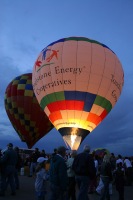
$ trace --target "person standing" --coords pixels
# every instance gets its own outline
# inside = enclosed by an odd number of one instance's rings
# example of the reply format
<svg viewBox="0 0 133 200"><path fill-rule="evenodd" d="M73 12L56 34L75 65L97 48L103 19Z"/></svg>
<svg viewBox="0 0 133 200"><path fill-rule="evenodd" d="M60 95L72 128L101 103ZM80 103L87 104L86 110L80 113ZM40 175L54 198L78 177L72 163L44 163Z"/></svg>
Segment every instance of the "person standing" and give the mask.
<svg viewBox="0 0 133 200"><path fill-rule="evenodd" d="M20 186L19 176L18 175L22 166L22 161L21 157L19 153L19 149L20 148L16 147L14 149L16 152L18 157L17 162L15 168L16 168L15 171L14 175L16 188L18 190Z"/></svg>
<svg viewBox="0 0 133 200"><path fill-rule="evenodd" d="M57 200L57 199L61 200L65 200L67 197L68 178L67 175L67 166L64 158L66 154L66 150L67 150L64 146L60 146L57 150L57 155L56 153L53 157L52 155L51 159L49 172L50 188L50 195L49 200Z"/></svg>
<svg viewBox="0 0 133 200"><path fill-rule="evenodd" d="M44 149L42 149L42 151L40 153L40 157L42 157L47 158L47 157L46 153Z"/></svg>
<svg viewBox="0 0 133 200"><path fill-rule="evenodd" d="M67 163L67 168L68 182L68 199L75 200L76 200L76 193L75 188L76 184L75 179L75 173L72 168L72 166L74 159L77 154L77 151L76 150L72 150L70 154L70 156L67 160L66 165Z"/></svg>
<svg viewBox="0 0 133 200"><path fill-rule="evenodd" d="M119 195L119 200L124 200L124 192L125 178L124 180L125 173L124 166L123 168L122 162L119 162L117 165L117 167L115 173L115 180L116 190L118 191Z"/></svg>
<svg viewBox="0 0 133 200"><path fill-rule="evenodd" d="M52 153L52 157L53 156L57 154L57 148L54 148L54 152Z"/></svg>
<svg viewBox="0 0 133 200"><path fill-rule="evenodd" d="M112 172L115 171L116 167L116 158L114 154L115 153L111 153L110 161L112 170ZM118 160L117 162L119 162Z"/></svg>
<svg viewBox="0 0 133 200"><path fill-rule="evenodd" d="M16 166L18 158L16 151L13 148L13 144L11 143L10 142L7 146L8 149L6 150L0 160L1 168L2 166L1 171L1 187L0 196L5 196L5 192L7 187L8 182L10 185L11 191L11 195L16 195L16 187L14 177L15 172L16 168Z"/></svg>
<svg viewBox="0 0 133 200"><path fill-rule="evenodd" d="M95 192L97 185L97 181L99 173L99 168L98 155L94 155L96 154L93 155L92 153L94 160L96 172L96 176L94 177L95 178L90 181L89 190L89 194L93 194Z"/></svg>
<svg viewBox="0 0 133 200"><path fill-rule="evenodd" d="M43 157L39 157L37 160L37 165L35 171L36 176L35 183L35 191L37 199L38 200L45 200L46 189L46 185L45 182L48 178L48 175L45 169L45 161L49 159Z"/></svg>
<svg viewBox="0 0 133 200"><path fill-rule="evenodd" d="M100 199L101 200L106 200L104 199L110 200L109 187L109 185L112 180L112 170L110 160L110 155L108 155L106 154L103 159L103 161L101 165L100 176L104 186Z"/></svg>
<svg viewBox="0 0 133 200"><path fill-rule="evenodd" d="M35 169L37 164L37 160L40 156L40 153L38 148L35 148L35 149L34 153L33 151L30 157L30 172L29 177L32 177L35 171Z"/></svg>
<svg viewBox="0 0 133 200"><path fill-rule="evenodd" d="M124 161L125 173L127 184L126 182L127 186L131 186L132 184L132 165L130 159L127 157L125 157Z"/></svg>
<svg viewBox="0 0 133 200"><path fill-rule="evenodd" d="M92 156L90 153L90 147L87 145L85 145L83 149L83 152L78 154L75 158L73 163L72 168L73 169L75 173L75 177L78 188L79 189L78 196L77 200L82 200L80 199L89 200L88 194L88 190L90 183L91 179L92 181L96 175L96 171L93 157Z"/></svg>
<svg viewBox="0 0 133 200"><path fill-rule="evenodd" d="M116 167L118 163L119 164L121 161L122 165L124 164L122 156L119 154L116 160Z"/></svg>

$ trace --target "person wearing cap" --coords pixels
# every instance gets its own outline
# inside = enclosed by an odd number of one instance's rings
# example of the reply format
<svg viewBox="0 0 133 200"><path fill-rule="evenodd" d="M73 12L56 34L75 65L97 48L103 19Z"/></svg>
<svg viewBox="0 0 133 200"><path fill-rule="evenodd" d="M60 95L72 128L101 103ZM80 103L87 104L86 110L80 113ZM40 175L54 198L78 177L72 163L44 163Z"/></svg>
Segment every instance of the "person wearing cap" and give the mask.
<svg viewBox="0 0 133 200"><path fill-rule="evenodd" d="M0 163L2 167L1 180L1 187L0 196L5 196L6 186L7 188L7 183L11 184L10 185L11 191L11 195L15 195L16 193L16 187L14 177L15 169L18 158L17 154L13 148L13 144L11 143L10 142L7 146L7 150L4 153L0 160Z"/></svg>
<svg viewBox="0 0 133 200"><path fill-rule="evenodd" d="M90 147L87 145L85 145L83 149L83 152L78 154L75 158L73 163L72 168L74 170L75 174L75 178L78 188L78 196L77 200L86 199L84 200L89 200L88 193L89 186L90 182L96 175L96 171L93 157L92 156L90 153Z"/></svg>
<svg viewBox="0 0 133 200"><path fill-rule="evenodd" d="M48 175L45 169L45 161L49 159L43 157L39 157L37 160L37 165L35 171L36 175L35 184L35 191L37 199L38 200L45 200L46 189L46 185L45 182L48 178Z"/></svg>
<svg viewBox="0 0 133 200"><path fill-rule="evenodd" d="M50 195L49 200L53 200L57 199L64 200L67 198L67 191L68 183L67 170L67 166L64 158L66 154L66 150L68 150L63 146L59 146L61 147L57 148L57 154L53 156L52 157L50 163L49 176L50 174L49 180L50 178Z"/></svg>

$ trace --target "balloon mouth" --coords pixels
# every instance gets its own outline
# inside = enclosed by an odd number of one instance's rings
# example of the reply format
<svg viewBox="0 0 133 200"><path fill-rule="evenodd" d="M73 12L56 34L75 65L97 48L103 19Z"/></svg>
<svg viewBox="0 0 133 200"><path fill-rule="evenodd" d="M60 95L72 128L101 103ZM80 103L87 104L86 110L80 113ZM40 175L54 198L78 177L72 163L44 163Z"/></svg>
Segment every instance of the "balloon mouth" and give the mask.
<svg viewBox="0 0 133 200"><path fill-rule="evenodd" d="M68 145L70 146L71 150L77 150L78 149L82 139L81 137L74 135L69 135L67 136L63 136L63 138Z"/></svg>
<svg viewBox="0 0 133 200"><path fill-rule="evenodd" d="M79 128L75 128L65 127L66 128L62 128L58 130L60 132L63 137L64 141L70 146L71 150L77 150L84 139L90 132L87 130Z"/></svg>

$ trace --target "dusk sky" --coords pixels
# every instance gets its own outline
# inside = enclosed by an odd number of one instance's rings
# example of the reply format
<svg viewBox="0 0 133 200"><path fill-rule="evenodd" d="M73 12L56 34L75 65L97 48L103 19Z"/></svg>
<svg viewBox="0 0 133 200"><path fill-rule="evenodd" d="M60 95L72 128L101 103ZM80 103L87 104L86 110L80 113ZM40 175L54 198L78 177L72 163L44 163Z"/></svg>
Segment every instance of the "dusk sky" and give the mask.
<svg viewBox="0 0 133 200"><path fill-rule="evenodd" d="M6 88L11 81L17 76L27 73L32 73L33 67L38 55L42 49L51 43L61 38L73 36L81 36L96 40L106 45L115 52L122 64L124 72L124 86L120 97L114 108L99 126L92 132L88 135L80 146L79 150L80 152L85 144L89 144L92 150L96 148L107 148L110 152L114 152L115 155L121 154L124 155L133 155L133 88L133 22L133 0L127 0L69 0L65 1L61 0L22 0L0 0L0 81L0 148L4 149L9 142L11 142L16 146L23 148L27 148L27 145L21 141L9 120L5 110L4 101L4 96ZM46 152L52 152L54 148L65 144L59 132L55 128L33 146L33 148L45 149Z"/></svg>

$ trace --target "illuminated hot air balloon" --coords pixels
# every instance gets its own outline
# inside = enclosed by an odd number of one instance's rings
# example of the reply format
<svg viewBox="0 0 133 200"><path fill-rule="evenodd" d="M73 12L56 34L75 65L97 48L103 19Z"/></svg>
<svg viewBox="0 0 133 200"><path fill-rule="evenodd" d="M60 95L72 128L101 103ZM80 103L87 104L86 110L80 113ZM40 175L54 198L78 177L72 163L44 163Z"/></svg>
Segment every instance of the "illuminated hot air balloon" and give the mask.
<svg viewBox="0 0 133 200"><path fill-rule="evenodd" d="M70 37L61 39L52 43L42 50L37 59L34 66L32 79L33 89L40 105L51 121L56 129L59 131L71 149L77 149L86 136L96 128L109 113L116 103L121 93L124 81L124 73L120 62L115 53L105 45L97 41L82 37Z"/></svg>
<svg viewBox="0 0 133 200"><path fill-rule="evenodd" d="M53 127L47 116L43 111L39 105L34 93L32 85L32 73L27 73L29 74L24 74L17 77L10 82L6 89L5 94L5 108L8 116L14 128L18 134L22 141L26 142L28 148L32 148L32 147L36 142L50 131Z"/></svg>

